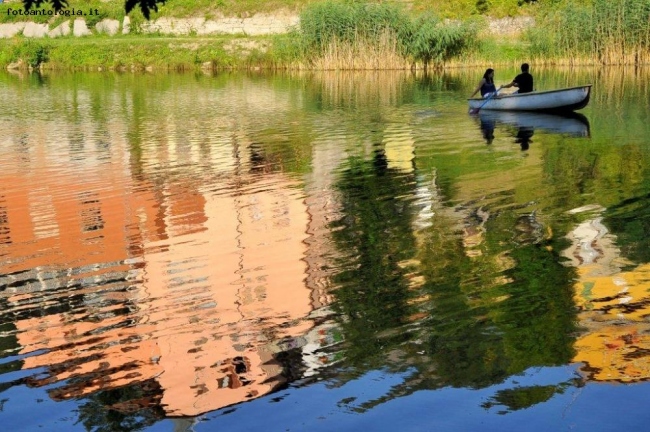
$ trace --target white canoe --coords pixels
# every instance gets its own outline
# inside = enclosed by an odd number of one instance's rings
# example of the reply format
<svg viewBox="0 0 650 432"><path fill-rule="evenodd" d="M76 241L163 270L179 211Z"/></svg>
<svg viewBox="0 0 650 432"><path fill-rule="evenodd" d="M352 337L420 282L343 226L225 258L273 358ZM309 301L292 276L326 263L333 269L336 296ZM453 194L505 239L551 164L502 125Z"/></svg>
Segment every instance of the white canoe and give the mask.
<svg viewBox="0 0 650 432"><path fill-rule="evenodd" d="M536 111L551 112L556 111L571 111L580 109L584 107L588 104L590 96L591 84L589 85L560 89L545 91L538 91L521 94L499 95L489 98L468 99L470 110Z"/></svg>

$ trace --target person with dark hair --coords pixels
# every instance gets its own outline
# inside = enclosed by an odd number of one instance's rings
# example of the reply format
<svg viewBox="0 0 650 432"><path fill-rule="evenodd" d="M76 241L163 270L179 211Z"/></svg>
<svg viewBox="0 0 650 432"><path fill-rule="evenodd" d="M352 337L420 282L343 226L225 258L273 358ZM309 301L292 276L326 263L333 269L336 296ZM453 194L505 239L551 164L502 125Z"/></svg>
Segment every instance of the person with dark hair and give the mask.
<svg viewBox="0 0 650 432"><path fill-rule="evenodd" d="M482 97L489 97L493 93L497 91L494 82L494 71L492 68L488 68L485 72L481 80L475 90L469 98L473 98L476 93L480 91Z"/></svg>
<svg viewBox="0 0 650 432"><path fill-rule="evenodd" d="M521 73L517 75L511 83L501 86L500 89L502 88L517 87L518 90L514 93L528 93L534 91L533 84L533 78L529 71L529 66L526 62L521 65Z"/></svg>

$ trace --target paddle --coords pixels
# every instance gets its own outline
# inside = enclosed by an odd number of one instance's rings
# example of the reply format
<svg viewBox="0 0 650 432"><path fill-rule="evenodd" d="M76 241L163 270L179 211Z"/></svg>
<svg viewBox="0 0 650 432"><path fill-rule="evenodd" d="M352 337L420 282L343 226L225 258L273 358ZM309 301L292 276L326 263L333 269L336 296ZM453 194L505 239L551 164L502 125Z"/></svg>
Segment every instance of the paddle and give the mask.
<svg viewBox="0 0 650 432"><path fill-rule="evenodd" d="M489 95L483 103L477 108L470 110L470 114L477 114L481 108L483 108L488 101L497 94L500 89L497 90Z"/></svg>

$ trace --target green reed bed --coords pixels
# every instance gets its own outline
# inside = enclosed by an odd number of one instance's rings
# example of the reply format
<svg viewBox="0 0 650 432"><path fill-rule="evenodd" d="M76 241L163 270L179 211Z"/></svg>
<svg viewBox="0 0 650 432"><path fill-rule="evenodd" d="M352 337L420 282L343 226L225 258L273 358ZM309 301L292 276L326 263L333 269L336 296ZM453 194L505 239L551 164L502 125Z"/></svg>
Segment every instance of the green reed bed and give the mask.
<svg viewBox="0 0 650 432"><path fill-rule="evenodd" d="M594 0L589 4L576 3L568 0L559 2L555 7L543 11L538 18L538 23L529 33L532 54L541 61L557 62L567 62L571 64L650 64L650 0Z"/></svg>
<svg viewBox="0 0 650 432"><path fill-rule="evenodd" d="M293 40L300 54L296 63L303 67L318 69L396 69L422 66L426 68L430 65L439 65L469 49L477 43L478 26L471 22L445 23L431 13L414 17L395 4L333 1L313 4L306 7L300 15L300 28L295 32Z"/></svg>
<svg viewBox="0 0 650 432"><path fill-rule="evenodd" d="M372 70L387 69L392 70L409 68L410 64L405 57L400 54L399 39L389 29L385 29L372 41L366 38L355 38L350 41L344 41L336 38L331 40L320 52L315 58L309 59L307 64L310 69L321 70Z"/></svg>

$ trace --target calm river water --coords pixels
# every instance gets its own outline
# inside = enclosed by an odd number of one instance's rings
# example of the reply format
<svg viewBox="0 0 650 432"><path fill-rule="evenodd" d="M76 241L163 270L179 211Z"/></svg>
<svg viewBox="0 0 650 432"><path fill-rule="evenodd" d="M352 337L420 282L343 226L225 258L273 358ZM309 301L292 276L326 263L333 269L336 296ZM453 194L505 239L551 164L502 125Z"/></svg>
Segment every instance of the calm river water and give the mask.
<svg viewBox="0 0 650 432"><path fill-rule="evenodd" d="M643 430L649 425L650 373L650 71L629 69L532 69L539 90L593 83L592 102L576 116L469 115L466 101L484 70L455 70L426 76L400 72L271 74L93 74L35 75L0 74L0 421L4 430L89 431L310 431ZM497 70L496 84L506 84L518 70Z"/></svg>

